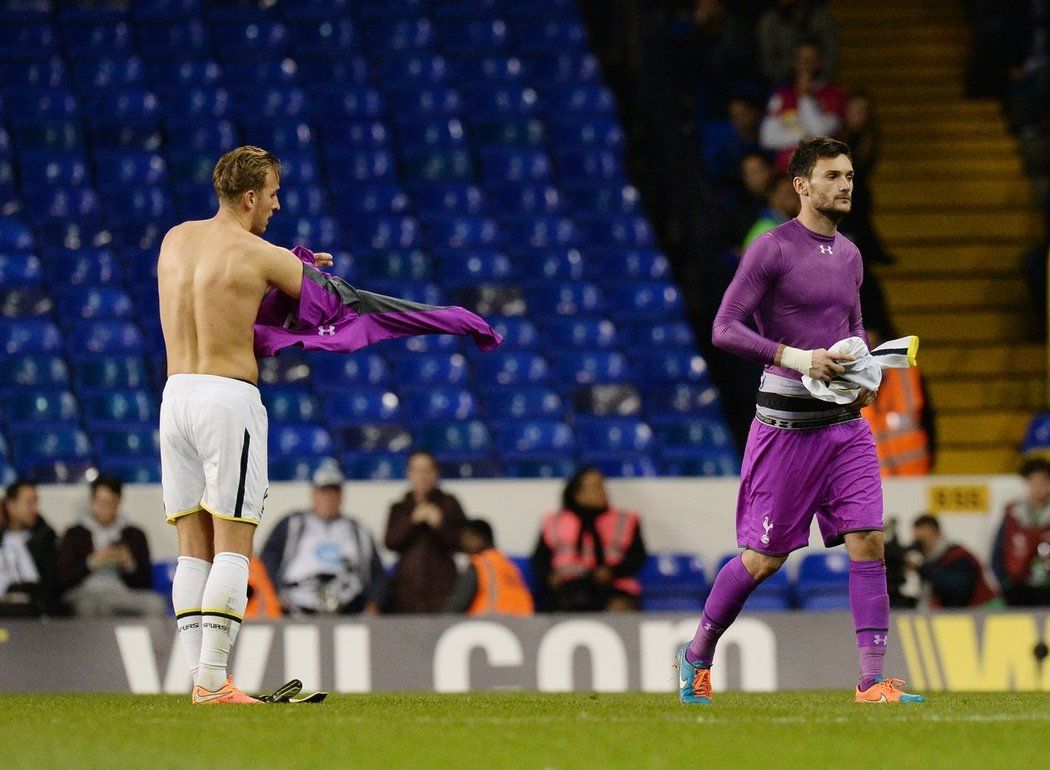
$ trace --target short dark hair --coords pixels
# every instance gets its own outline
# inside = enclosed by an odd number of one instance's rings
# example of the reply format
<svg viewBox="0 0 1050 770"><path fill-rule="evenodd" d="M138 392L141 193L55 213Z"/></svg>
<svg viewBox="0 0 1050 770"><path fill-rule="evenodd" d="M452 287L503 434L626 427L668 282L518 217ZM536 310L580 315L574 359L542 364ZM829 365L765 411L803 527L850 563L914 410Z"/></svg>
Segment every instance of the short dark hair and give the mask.
<svg viewBox="0 0 1050 770"><path fill-rule="evenodd" d="M1020 475L1026 479L1035 474L1040 472L1050 475L1050 460L1042 456L1033 456L1025 459L1022 464L1020 470Z"/></svg>
<svg viewBox="0 0 1050 770"><path fill-rule="evenodd" d="M24 478L18 478L6 488L4 496L4 501L11 501L17 498L23 488L34 488L38 485L34 482Z"/></svg>
<svg viewBox="0 0 1050 770"><path fill-rule="evenodd" d="M941 529L939 521L936 517L931 514L927 513L921 515L914 520L913 527L928 526L932 528L939 533Z"/></svg>
<svg viewBox="0 0 1050 770"><path fill-rule="evenodd" d="M575 506L575 497L584 479L588 474L595 473L602 474L598 468L591 466L583 466L578 469L568 480L563 490L562 499L563 509L570 510Z"/></svg>
<svg viewBox="0 0 1050 770"><path fill-rule="evenodd" d="M90 484L92 498L100 488L104 488L108 489L114 494L118 496L122 496L123 486L123 481L115 476L106 474L100 474Z"/></svg>
<svg viewBox="0 0 1050 770"><path fill-rule="evenodd" d="M792 155L787 173L792 180L797 177L809 179L818 160L822 158L833 158L844 155L852 159L849 147L844 143L826 136L817 136L801 140Z"/></svg>
<svg viewBox="0 0 1050 770"><path fill-rule="evenodd" d="M481 519L470 519L465 522L462 529L466 532L470 532L481 538L492 547L495 543L493 530L488 521Z"/></svg>

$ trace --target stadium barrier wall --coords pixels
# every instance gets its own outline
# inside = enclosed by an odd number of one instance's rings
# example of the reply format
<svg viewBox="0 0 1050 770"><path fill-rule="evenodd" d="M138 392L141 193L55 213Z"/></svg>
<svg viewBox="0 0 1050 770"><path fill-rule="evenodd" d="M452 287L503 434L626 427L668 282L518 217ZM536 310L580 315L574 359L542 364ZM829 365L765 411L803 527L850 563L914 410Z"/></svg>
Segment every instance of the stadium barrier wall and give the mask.
<svg viewBox="0 0 1050 770"><path fill-rule="evenodd" d="M677 683L671 664L675 648L692 637L697 616L680 614L542 616L525 619L464 619L448 617L328 618L308 622L248 623L240 631L230 669L239 687L250 692L268 691L293 676L302 680L307 690L327 689L335 692L516 690L618 692L632 690L674 693ZM70 620L46 622L18 621L0 623L0 692L55 691L128 691L141 694L190 692L189 674L170 621L124 622ZM887 651L887 674L904 676L917 691L1050 691L1050 666L1035 656L1039 640L1050 640L1050 613L946 613L940 614L895 613ZM752 691L851 688L858 668L850 613L743 614L722 638L713 670L714 689Z"/></svg>
<svg viewBox="0 0 1050 770"><path fill-rule="evenodd" d="M645 542L650 551L670 551L700 554L713 566L722 555L735 549L735 515L738 478L705 478L609 479L608 484L612 504L640 512ZM985 562L1006 501L1023 494L1022 480L1014 476L932 476L887 479L884 484L886 518L897 517L903 528L902 541L911 541L910 521L925 510L942 514L946 537L966 545ZM510 554L528 554L534 550L543 515L558 506L564 481L559 479L505 480L448 480L441 485L459 498L468 516L486 518L493 524L499 547ZM128 485L125 490L124 517L145 529L155 559L175 558L177 545L173 529L165 523L159 485ZM366 524L381 544L390 504L405 494L406 482L353 482L345 486L344 512L353 514ZM45 518L61 533L88 510L87 486L53 485L41 487L41 505ZM276 522L290 511L309 507L310 487L305 483L275 483L271 487L256 542L258 549ZM810 543L820 546L819 534L814 530Z"/></svg>

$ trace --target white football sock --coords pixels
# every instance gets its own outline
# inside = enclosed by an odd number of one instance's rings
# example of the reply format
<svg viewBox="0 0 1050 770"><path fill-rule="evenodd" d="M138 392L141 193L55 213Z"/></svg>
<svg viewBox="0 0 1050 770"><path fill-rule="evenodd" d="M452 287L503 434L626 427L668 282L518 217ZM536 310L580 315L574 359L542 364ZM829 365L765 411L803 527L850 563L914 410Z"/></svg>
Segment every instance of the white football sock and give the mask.
<svg viewBox="0 0 1050 770"><path fill-rule="evenodd" d="M197 684L209 691L215 692L225 684L228 658L236 637L247 603L249 560L245 555L229 552L223 552L215 555L202 598L202 638L197 680Z"/></svg>
<svg viewBox="0 0 1050 770"><path fill-rule="evenodd" d="M178 632L177 637L189 665L192 676L195 682L200 655L202 634L201 619L202 598L212 565L209 561L187 556L179 556L172 586L172 600L176 618Z"/></svg>

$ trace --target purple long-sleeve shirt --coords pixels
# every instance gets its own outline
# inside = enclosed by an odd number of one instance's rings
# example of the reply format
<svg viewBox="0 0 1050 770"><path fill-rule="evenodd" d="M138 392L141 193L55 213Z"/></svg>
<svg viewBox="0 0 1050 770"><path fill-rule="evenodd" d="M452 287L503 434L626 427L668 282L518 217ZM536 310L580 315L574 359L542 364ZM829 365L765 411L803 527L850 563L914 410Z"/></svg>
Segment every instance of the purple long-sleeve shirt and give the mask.
<svg viewBox="0 0 1050 770"><path fill-rule="evenodd" d="M829 347L850 335L867 340L862 321L859 291L863 278L861 255L856 246L842 235L827 237L808 230L795 218L758 237L746 250L734 277L724 296L713 325L712 340L717 347L739 356L766 364L765 371L800 381L801 373L773 365L779 343L804 350ZM751 316L755 318L758 333L746 326Z"/></svg>
<svg viewBox="0 0 1050 770"><path fill-rule="evenodd" d="M298 346L308 350L324 350L348 353L379 341L423 334L445 333L472 337L480 350L489 351L501 345L502 337L481 317L461 307L427 305L355 289L340 278L313 268L313 252L299 245L292 251L304 264L300 298L295 300L279 291L273 291L263 299L254 327L254 351L257 358L271 357L284 348Z"/></svg>

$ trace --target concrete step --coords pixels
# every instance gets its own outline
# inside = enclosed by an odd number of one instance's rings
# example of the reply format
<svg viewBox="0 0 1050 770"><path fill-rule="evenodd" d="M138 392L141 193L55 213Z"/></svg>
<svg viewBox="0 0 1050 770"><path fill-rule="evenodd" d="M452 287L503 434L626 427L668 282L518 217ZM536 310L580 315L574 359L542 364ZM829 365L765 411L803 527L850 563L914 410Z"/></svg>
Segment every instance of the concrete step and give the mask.
<svg viewBox="0 0 1050 770"><path fill-rule="evenodd" d="M957 100L962 98L965 92L964 85L958 78L897 83L889 79L866 83L863 87L871 93L880 105L892 101L896 106L904 105L925 106L943 99Z"/></svg>
<svg viewBox="0 0 1050 770"><path fill-rule="evenodd" d="M936 450L934 473L943 474L997 474L1016 473L1020 463L1020 454L1016 447L1005 445L981 448L959 448L941 445Z"/></svg>
<svg viewBox="0 0 1050 770"><path fill-rule="evenodd" d="M897 239L889 237L889 231L882 226L881 218L877 217L875 221L883 235L889 249L897 259L896 265L878 268L879 275L885 278L903 274L960 273L964 271L979 272L985 274L1018 275L1020 260L1027 243L1024 239L997 242L977 241L954 243L947 247L942 243L928 244L917 239Z"/></svg>
<svg viewBox="0 0 1050 770"><path fill-rule="evenodd" d="M928 278L909 276L886 277L881 280L888 306L893 313L925 309L949 311L961 308L990 310L1001 309L1007 311L1029 302L1029 293L1020 275L1008 275L990 278L980 276L934 277Z"/></svg>
<svg viewBox="0 0 1050 770"><path fill-rule="evenodd" d="M914 65L910 62L899 60L883 61L877 73L888 80L903 83L912 81L916 83L955 82L962 82L963 77L961 68L954 62L943 62L935 61ZM850 52L842 52L843 61L838 69L837 79L845 84L865 88L872 85L872 67L865 65L859 67Z"/></svg>
<svg viewBox="0 0 1050 770"><path fill-rule="evenodd" d="M944 122L956 123L962 121L1000 120L1002 116L1002 109L999 102L991 99L967 100L960 99L921 106L889 104L880 104L878 108L880 120L883 125L891 125L898 122L912 121L932 125Z"/></svg>
<svg viewBox="0 0 1050 770"><path fill-rule="evenodd" d="M880 215L902 209L912 210L917 207L950 208L972 210L992 210L1002 207L1030 207L1033 201L1029 184L1021 180L999 178L981 179L959 179L955 180L931 179L920 184L899 178L883 178L878 172L872 181L873 195L876 201L877 211Z"/></svg>
<svg viewBox="0 0 1050 770"><path fill-rule="evenodd" d="M978 156L953 156L944 154L905 158L887 154L881 159L878 171L880 178L909 178L914 181L918 178L970 179L992 177L1002 174L1020 178L1024 173L1019 155L988 158Z"/></svg>
<svg viewBox="0 0 1050 770"><path fill-rule="evenodd" d="M926 387L935 410L997 409L1012 408L1034 412L1042 409L1046 404L1046 383L1044 377L1037 375L1030 375L1026 377L1009 379L985 378L968 380L958 379L942 380L926 377Z"/></svg>
<svg viewBox="0 0 1050 770"><path fill-rule="evenodd" d="M928 309L903 311L894 314L895 325L904 334L916 334L930 346L987 343L1017 343L1031 340L1035 335L1034 326L1036 322L1027 307L1006 312L1002 311L939 311Z"/></svg>
<svg viewBox="0 0 1050 770"><path fill-rule="evenodd" d="M905 121L898 121L881 125L884 144L898 142L926 139L934 140L941 139L985 139L998 138L1009 135L1005 123L1001 117L997 119L987 119L976 121L965 119L941 119L937 121L924 123Z"/></svg>
<svg viewBox="0 0 1050 770"><path fill-rule="evenodd" d="M1047 355L1045 345L1029 342L1008 344L1000 342L983 343L974 345L946 344L920 339L918 361L925 377L932 383L952 379L969 380L975 378L984 378L988 380L1037 377L1045 377Z"/></svg>
<svg viewBox="0 0 1050 770"><path fill-rule="evenodd" d="M948 21L931 20L922 24L908 24L895 27L888 33L887 27L881 24L875 25L853 25L840 27L838 31L840 46L844 49L863 47L882 51L888 54L899 52L902 56L917 50L936 48L954 49L969 47L969 36L962 25Z"/></svg>
<svg viewBox="0 0 1050 770"><path fill-rule="evenodd" d="M1015 210L1006 208L981 212L960 212L952 209L939 211L924 210L887 212L878 216L878 225L883 232L892 233L895 239L919 238L926 239L939 239L945 242L964 241L972 237L997 238L1039 238L1042 233L1042 221L1034 209Z"/></svg>
<svg viewBox="0 0 1050 770"><path fill-rule="evenodd" d="M950 139L923 142L919 141L912 142L902 141L887 142L882 150L883 160L892 161L891 167L906 164L913 166L928 163L942 165L945 160L953 161L964 169L978 164L983 168L991 164L1004 164L1012 168L1021 166L1021 159L1015 144L1011 141L1001 138L980 140Z"/></svg>
<svg viewBox="0 0 1050 770"><path fill-rule="evenodd" d="M969 50L966 46L946 45L930 46L895 49L890 45L883 43L876 45L852 44L840 46L840 58L843 66L855 71L867 70L870 79L872 73L878 73L880 66L890 61L909 65L919 68L932 65L948 65L961 69L969 62Z"/></svg>
<svg viewBox="0 0 1050 770"><path fill-rule="evenodd" d="M952 413L942 408L936 411L936 422L938 438L941 445L958 447L971 446L986 446L990 444L1010 444L1020 446L1032 414L1026 410L991 409Z"/></svg>
<svg viewBox="0 0 1050 770"><path fill-rule="evenodd" d="M964 134L948 135L935 135L928 133L923 135L883 137L881 152L882 158L897 157L903 154L919 154L930 155L951 154L955 156L962 154L983 156L987 154L1016 156L1017 152L1016 141L1000 126L998 131L982 136L969 136Z"/></svg>

